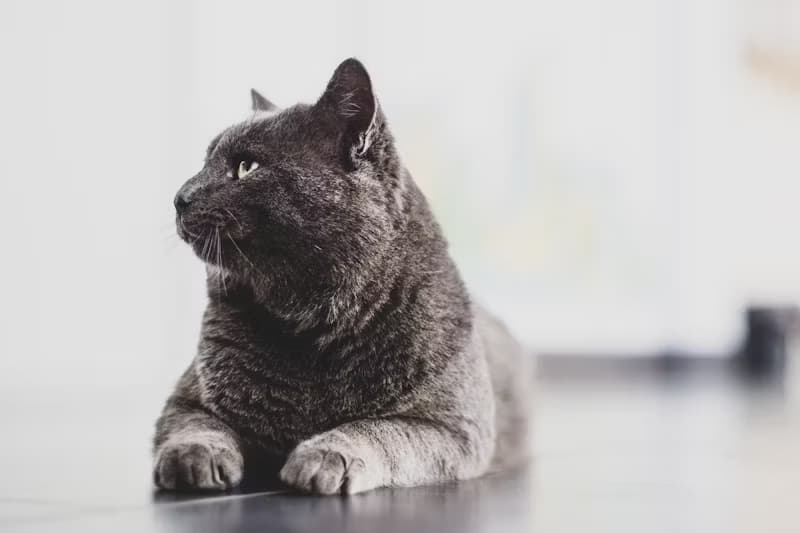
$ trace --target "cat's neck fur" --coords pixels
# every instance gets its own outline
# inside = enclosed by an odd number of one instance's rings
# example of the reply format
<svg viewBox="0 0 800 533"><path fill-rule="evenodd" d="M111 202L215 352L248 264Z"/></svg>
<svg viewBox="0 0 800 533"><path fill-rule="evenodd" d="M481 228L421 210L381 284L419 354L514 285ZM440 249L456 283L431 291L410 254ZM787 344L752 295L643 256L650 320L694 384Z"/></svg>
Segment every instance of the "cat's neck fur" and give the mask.
<svg viewBox="0 0 800 533"><path fill-rule="evenodd" d="M458 273L447 253L445 241L424 197L411 180L403 193L409 218L401 229L383 249L385 253L376 253L369 262L339 273L319 273L314 279L307 276L277 280L252 268L237 273L214 267L209 267L207 282L210 306L220 311L247 308L251 310L258 308L266 316L283 323L282 330L291 334L307 336L321 349L344 336L358 335L385 317L387 309L400 306L404 314L419 313L420 318L428 314L417 309L431 302L410 302L398 295L418 292L422 284L428 289L434 286L449 287L459 300L467 303L467 297Z"/></svg>

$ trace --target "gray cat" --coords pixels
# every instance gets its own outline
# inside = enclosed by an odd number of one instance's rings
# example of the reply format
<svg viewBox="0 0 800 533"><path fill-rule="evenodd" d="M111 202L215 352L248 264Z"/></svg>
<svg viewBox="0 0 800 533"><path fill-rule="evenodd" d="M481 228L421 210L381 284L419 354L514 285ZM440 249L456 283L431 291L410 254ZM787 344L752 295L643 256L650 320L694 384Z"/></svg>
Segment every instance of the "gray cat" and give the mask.
<svg viewBox="0 0 800 533"><path fill-rule="evenodd" d="M410 486L471 478L522 461L527 452L529 360L503 326L470 300L426 200L402 164L364 66L350 58L338 66L323 95L314 105L300 104L281 110L253 90L253 118L224 130L209 146L204 168L181 188L175 199L177 232L207 264L209 298L197 355L179 381L156 425L154 482L163 489L226 489L237 485L252 465L268 457L281 462L280 479L293 488L322 494L353 493L380 487Z"/></svg>

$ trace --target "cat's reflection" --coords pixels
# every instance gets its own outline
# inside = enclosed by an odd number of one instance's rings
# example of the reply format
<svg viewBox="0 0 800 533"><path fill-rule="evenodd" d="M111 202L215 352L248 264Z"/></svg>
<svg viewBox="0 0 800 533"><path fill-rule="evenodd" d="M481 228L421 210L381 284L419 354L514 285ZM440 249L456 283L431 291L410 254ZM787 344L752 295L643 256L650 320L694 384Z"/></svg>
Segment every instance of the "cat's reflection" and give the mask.
<svg viewBox="0 0 800 533"><path fill-rule="evenodd" d="M417 531L485 531L490 519L496 525L498 514L516 522L530 523L530 486L527 470L463 482L406 489L384 489L346 497L334 496L325 497L311 496L291 492L246 494L228 493L217 498L197 499L157 506L154 517L163 531L282 531L297 532L306 531L387 533ZM166 502L166 495L160 495L155 501Z"/></svg>

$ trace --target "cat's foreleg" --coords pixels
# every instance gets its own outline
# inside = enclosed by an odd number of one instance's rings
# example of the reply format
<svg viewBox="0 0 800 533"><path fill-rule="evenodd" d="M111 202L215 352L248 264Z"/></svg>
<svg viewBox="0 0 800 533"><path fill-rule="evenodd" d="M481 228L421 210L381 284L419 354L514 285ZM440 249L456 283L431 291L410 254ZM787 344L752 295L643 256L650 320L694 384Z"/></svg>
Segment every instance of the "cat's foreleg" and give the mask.
<svg viewBox="0 0 800 533"><path fill-rule="evenodd" d="M243 457L238 437L232 429L220 420L193 403L173 396L169 401L157 423L155 446L154 479L157 486L163 489L210 490L224 490L237 485L241 480L243 473Z"/></svg>
<svg viewBox="0 0 800 533"><path fill-rule="evenodd" d="M306 491L323 494L354 493L379 487L410 486L436 483L479 476L487 469L494 447L494 435L489 424L473 422L460 417L428 419L409 416L355 421L313 437L300 443L289 456L280 474L282 480L290 486Z"/></svg>

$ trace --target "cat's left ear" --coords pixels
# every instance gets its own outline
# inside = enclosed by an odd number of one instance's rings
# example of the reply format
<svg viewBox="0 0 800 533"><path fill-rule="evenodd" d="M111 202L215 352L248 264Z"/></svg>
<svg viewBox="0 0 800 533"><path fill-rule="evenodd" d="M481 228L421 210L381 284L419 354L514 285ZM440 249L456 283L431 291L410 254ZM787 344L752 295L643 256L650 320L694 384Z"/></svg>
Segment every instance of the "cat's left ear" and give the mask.
<svg viewBox="0 0 800 533"><path fill-rule="evenodd" d="M251 89L252 110L255 112L262 111L273 111L277 109L277 106L271 102L266 98L259 93L255 89Z"/></svg>
<svg viewBox="0 0 800 533"><path fill-rule="evenodd" d="M364 157L367 153L377 132L378 110L378 104L373 92L370 77L362 63L353 57L342 62L336 69L323 94L316 105L333 112L341 127L344 155L354 158Z"/></svg>

